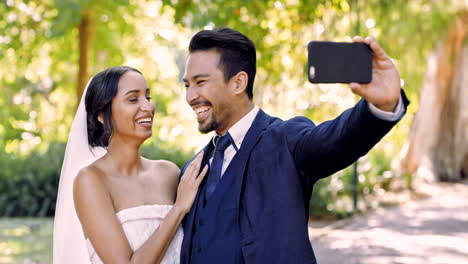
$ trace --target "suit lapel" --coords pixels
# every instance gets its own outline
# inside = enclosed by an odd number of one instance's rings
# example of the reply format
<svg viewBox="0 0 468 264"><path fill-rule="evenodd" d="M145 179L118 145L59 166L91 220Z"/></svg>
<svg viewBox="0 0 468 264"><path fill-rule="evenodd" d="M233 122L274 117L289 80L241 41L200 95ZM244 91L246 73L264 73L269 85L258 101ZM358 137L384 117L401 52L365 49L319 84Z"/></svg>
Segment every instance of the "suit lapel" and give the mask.
<svg viewBox="0 0 468 264"><path fill-rule="evenodd" d="M237 160L236 164L230 164L230 165L235 165L235 174L240 176L240 178L235 187L236 193L235 192L236 198L237 208L239 208L240 194L247 162L253 148L261 137L262 133L267 127L271 118L270 116L266 114L260 109L254 121L249 129L237 154L235 158ZM184 220L183 226L184 228L184 236L181 253L181 260L187 264L190 258L190 253L192 233L195 216L196 208L198 201L202 196L199 191L196 197L192 208ZM205 151L205 156L203 162L203 166L208 163L210 153L212 150L211 140L203 150ZM186 164L188 165L193 159Z"/></svg>
<svg viewBox="0 0 468 264"><path fill-rule="evenodd" d="M239 169L237 172L240 178L237 182L236 190L240 190L236 194L237 208L241 208L239 206L241 192L241 188L243 185L246 166L252 150L260 138L262 134L267 127L271 119L271 117L265 113L260 109L258 113L246 135L237 155L239 155L237 165Z"/></svg>
<svg viewBox="0 0 468 264"><path fill-rule="evenodd" d="M183 222L184 236L181 251L181 258L184 263L188 263L190 256L190 250L192 241L191 240L194 220L195 218L196 207L198 204L198 200L202 196L200 190L201 186L195 198L192 208L186 216ZM209 157L213 148L212 147L211 141L203 148L204 154L205 152L203 159L201 169L203 169L205 165L209 163ZM187 162L186 166L191 163L196 156L196 155L188 162ZM201 184L202 186L206 180L206 176ZM185 172L185 168L181 173Z"/></svg>

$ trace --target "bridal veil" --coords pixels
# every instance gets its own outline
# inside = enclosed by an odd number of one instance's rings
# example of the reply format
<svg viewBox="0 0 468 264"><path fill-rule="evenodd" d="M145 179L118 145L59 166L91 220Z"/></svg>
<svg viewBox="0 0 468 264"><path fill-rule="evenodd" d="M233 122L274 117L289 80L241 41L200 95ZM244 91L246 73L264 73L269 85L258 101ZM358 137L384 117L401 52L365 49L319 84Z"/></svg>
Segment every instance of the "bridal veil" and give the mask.
<svg viewBox="0 0 468 264"><path fill-rule="evenodd" d="M82 168L90 164L102 156L107 151L101 147L90 149L88 144L87 129L87 123L85 103L85 96L91 81L90 79L85 89L75 116L70 132L63 161L57 198L54 222L53 243L53 264L77 264L90 263L86 247L86 240L80 223L75 210L73 196L73 185L74 179Z"/></svg>

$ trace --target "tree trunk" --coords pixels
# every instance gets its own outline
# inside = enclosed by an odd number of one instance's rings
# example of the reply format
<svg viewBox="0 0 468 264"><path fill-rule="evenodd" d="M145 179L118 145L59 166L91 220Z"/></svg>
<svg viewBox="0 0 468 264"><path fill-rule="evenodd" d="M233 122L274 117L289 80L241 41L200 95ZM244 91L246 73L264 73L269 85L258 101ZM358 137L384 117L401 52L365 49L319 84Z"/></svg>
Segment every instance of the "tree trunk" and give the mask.
<svg viewBox="0 0 468 264"><path fill-rule="evenodd" d="M420 107L413 121L406 156L403 162L403 168L410 172L417 172L417 176L425 177L429 176L442 181L459 181L467 172L462 170L467 168L468 146L468 47L462 48L468 35L468 11L466 10L458 14L453 26L449 30L445 41L429 59L427 71L420 98Z"/></svg>
<svg viewBox="0 0 468 264"><path fill-rule="evenodd" d="M77 79L77 87L76 91L77 99L77 106L78 106L85 87L87 83L88 79L88 62L89 52L91 37L91 23L90 10L86 9L83 13L80 21L79 28L79 67Z"/></svg>

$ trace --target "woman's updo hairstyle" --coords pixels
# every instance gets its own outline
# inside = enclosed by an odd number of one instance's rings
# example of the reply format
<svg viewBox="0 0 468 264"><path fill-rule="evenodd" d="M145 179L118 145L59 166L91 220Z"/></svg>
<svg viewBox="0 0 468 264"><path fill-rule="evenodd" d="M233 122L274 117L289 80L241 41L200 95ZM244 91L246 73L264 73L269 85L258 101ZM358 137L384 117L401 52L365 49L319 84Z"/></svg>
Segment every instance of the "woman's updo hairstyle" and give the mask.
<svg viewBox="0 0 468 264"><path fill-rule="evenodd" d="M126 66L115 67L109 68L97 74L90 83L85 96L85 104L87 115L87 126L88 144L92 147L102 147L107 148L113 133L112 110L112 99L116 96L118 89L118 84L120 79L126 72L133 71L141 74L141 72L133 68ZM102 124L98 119L99 114L102 118L103 122Z"/></svg>

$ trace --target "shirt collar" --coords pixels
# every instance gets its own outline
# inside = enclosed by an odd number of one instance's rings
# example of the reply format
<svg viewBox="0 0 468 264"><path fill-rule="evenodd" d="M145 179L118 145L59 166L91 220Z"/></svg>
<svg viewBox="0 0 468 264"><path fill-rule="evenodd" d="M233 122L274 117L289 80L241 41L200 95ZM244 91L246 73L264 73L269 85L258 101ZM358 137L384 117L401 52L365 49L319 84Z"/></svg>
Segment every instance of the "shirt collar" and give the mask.
<svg viewBox="0 0 468 264"><path fill-rule="evenodd" d="M231 127L228 131L230 134L238 150L239 149L240 149L242 143L248 130L249 130L255 118L259 111L259 107L258 106L254 106L254 108L242 118Z"/></svg>
<svg viewBox="0 0 468 264"><path fill-rule="evenodd" d="M254 108L242 118L231 127L228 131L230 134L236 146L236 149L240 149L242 143L248 130L249 130L253 122L259 111L259 107L258 106L254 106ZM214 136L212 139L214 140Z"/></svg>

